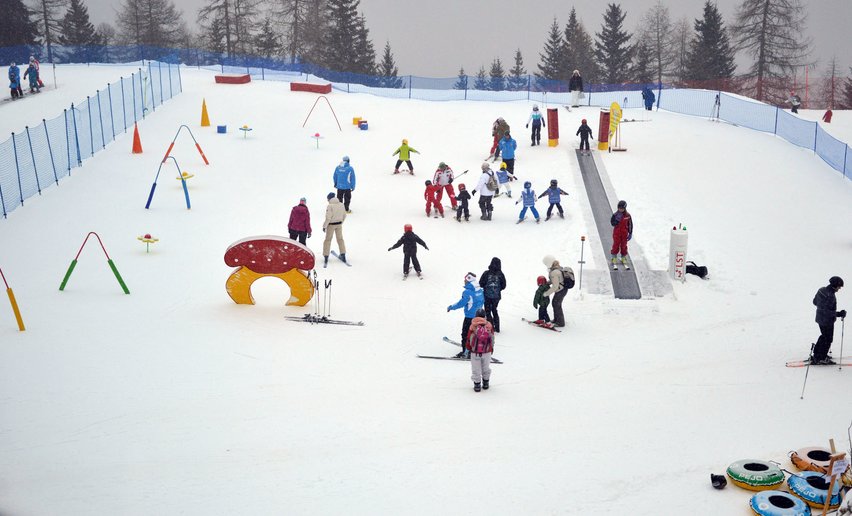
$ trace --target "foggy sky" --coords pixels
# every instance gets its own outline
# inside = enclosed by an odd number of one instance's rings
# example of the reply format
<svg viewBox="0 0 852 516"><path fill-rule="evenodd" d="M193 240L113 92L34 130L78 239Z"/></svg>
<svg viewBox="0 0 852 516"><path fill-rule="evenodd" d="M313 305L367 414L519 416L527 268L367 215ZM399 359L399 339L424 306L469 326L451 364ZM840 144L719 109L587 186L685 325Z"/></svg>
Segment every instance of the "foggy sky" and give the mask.
<svg viewBox="0 0 852 516"><path fill-rule="evenodd" d="M366 18L371 37L379 58L387 40L390 44L400 74L433 77L455 77L462 66L468 75L474 75L482 65L488 71L493 59L499 57L507 71L514 65L514 51L520 47L527 73L535 73L553 17L564 29L572 6L576 8L578 16L592 37L600 29L608 0L539 0L532 2L520 0L361 0L360 8ZM815 74L822 75L829 58L837 56L840 75L848 75L852 59L852 40L849 31L852 14L852 0L803 0L808 14L806 35L813 39L811 59L818 62ZM704 0L664 0L674 21L686 16L691 21L702 16ZM631 33L637 29L645 12L657 0L623 0L618 2L626 13L625 26ZM84 0L89 7L91 19L95 25L104 21L114 24L114 12L120 4L119 0ZM173 0L190 28L195 30L197 9L205 4L205 0ZM725 20L726 26L730 25L740 0L717 0L717 5ZM737 74L744 72L749 60L739 54Z"/></svg>

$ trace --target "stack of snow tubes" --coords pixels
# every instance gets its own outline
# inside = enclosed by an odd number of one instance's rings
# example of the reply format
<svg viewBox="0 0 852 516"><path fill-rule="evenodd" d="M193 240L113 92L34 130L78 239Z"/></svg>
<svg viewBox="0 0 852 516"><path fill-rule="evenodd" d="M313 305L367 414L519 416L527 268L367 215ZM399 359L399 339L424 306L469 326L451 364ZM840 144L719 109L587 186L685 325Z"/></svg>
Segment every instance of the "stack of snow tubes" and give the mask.
<svg viewBox="0 0 852 516"><path fill-rule="evenodd" d="M822 509L828 497L829 482L822 473L807 471L797 475L792 475L788 481L788 487L791 493L802 499L806 503L812 507ZM830 498L829 505L829 509L837 509L840 505L841 501L840 490L840 482L836 481L833 487Z"/></svg>
<svg viewBox="0 0 852 516"><path fill-rule="evenodd" d="M791 462L801 471L813 471L826 474L830 463L831 452L828 448L812 447L806 447L789 453ZM852 487L852 465L846 469L846 471L838 478L846 487Z"/></svg>

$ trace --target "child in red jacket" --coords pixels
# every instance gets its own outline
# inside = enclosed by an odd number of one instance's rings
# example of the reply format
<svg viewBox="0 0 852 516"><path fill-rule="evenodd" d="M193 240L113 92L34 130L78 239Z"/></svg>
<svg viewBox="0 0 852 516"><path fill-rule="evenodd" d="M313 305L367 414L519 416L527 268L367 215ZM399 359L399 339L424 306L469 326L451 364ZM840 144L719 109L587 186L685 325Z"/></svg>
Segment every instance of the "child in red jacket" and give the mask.
<svg viewBox="0 0 852 516"><path fill-rule="evenodd" d="M618 269L616 260L617 254L621 252L621 261L627 270L631 270L626 257L628 256L627 242L632 238L633 226L632 217L626 210L627 202L621 199L617 206L617 211L612 214L611 221L613 228L613 245L611 249L611 260L613 271Z"/></svg>
<svg viewBox="0 0 852 516"><path fill-rule="evenodd" d="M438 185L433 185L431 180L425 180L425 187L424 198L426 201L426 212L427 216L431 216L431 210L434 205L436 212L435 217L437 218L439 213L441 217L444 217L444 211L438 193L442 190L442 186Z"/></svg>

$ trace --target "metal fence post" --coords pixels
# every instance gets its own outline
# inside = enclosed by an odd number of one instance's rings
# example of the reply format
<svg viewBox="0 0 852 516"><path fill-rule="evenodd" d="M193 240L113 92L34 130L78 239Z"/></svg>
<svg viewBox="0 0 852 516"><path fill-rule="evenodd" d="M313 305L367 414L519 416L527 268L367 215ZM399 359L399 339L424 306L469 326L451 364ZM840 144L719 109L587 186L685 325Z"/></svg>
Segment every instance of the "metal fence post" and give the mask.
<svg viewBox="0 0 852 516"><path fill-rule="evenodd" d="M137 121L136 108L135 85L135 73L131 74L131 78L132 82L131 88L133 103L133 118L135 124Z"/></svg>
<svg viewBox="0 0 852 516"><path fill-rule="evenodd" d="M54 158L52 152L52 147L50 142L50 138L48 132L45 119L43 119L43 125L49 150L50 157L56 184L58 185L58 177L56 171L55 163Z"/></svg>
<svg viewBox="0 0 852 516"><path fill-rule="evenodd" d="M27 136L28 144L30 151L35 173L35 177L38 191L39 195L41 195L40 179L39 181L37 166L35 158L28 126L25 126L25 131Z"/></svg>
<svg viewBox="0 0 852 516"><path fill-rule="evenodd" d="M531 77L528 73L527 95L527 99L528 101L530 100L531 82Z"/></svg>
<svg viewBox="0 0 852 516"><path fill-rule="evenodd" d="M158 61L158 72L160 87L160 96L161 106L163 103L163 87L162 78L161 63L162 62Z"/></svg>
<svg viewBox="0 0 852 516"><path fill-rule="evenodd" d="M126 133L127 126L126 107L124 88L123 77L121 77L120 84L122 103L122 110L124 125L124 132Z"/></svg>
<svg viewBox="0 0 852 516"><path fill-rule="evenodd" d="M7 215L5 207L5 201L3 195L2 189L2 185L0 185L0 207L2 207L3 215L4 219L7 218Z"/></svg>
<svg viewBox="0 0 852 516"><path fill-rule="evenodd" d="M112 133L113 141L115 140L115 125L112 104L113 106L111 95L111 86L112 85L108 84L108 98L110 110L110 116L112 129Z"/></svg>
<svg viewBox="0 0 852 516"><path fill-rule="evenodd" d="M818 132L818 123L816 122L814 122L815 129L814 136L814 144L813 151L816 155L817 140Z"/></svg>
<svg viewBox="0 0 852 516"><path fill-rule="evenodd" d="M94 153L93 140L93 133L91 115L91 106L90 97L87 96L87 113L89 125L90 133L90 147L91 153L90 157L92 157Z"/></svg>
<svg viewBox="0 0 852 516"><path fill-rule="evenodd" d="M409 75L409 99L411 99L412 91L412 75Z"/></svg>
<svg viewBox="0 0 852 516"><path fill-rule="evenodd" d="M155 96L152 77L150 62L149 63L148 68L149 74L148 79L149 77L149 83L151 87L152 105L152 110L156 112L156 105Z"/></svg>
<svg viewBox="0 0 852 516"><path fill-rule="evenodd" d="M22 207L24 204L24 200L22 190L18 157L16 147L15 134L13 131L12 135L12 139L14 156L16 168L19 189L20 201Z"/></svg>
<svg viewBox="0 0 852 516"><path fill-rule="evenodd" d="M67 171L70 176L71 162L70 153L71 149L70 140L69 142L70 137L68 125L67 112L66 108L63 111L65 124L66 134L65 140L66 144L67 154Z"/></svg>
<svg viewBox="0 0 852 516"><path fill-rule="evenodd" d="M142 68L138 68L140 83L140 92L141 112L144 121L145 115L146 109L145 102L144 87L142 77Z"/></svg>
<svg viewBox="0 0 852 516"><path fill-rule="evenodd" d="M102 141L102 149L105 149L105 140L103 124L102 108L101 107L99 90L96 90L97 103L99 110L99 123L101 131Z"/></svg>
<svg viewBox="0 0 852 516"><path fill-rule="evenodd" d="M777 136L778 117L779 108L777 107L776 106L775 118L773 134L776 134Z"/></svg>
<svg viewBox="0 0 852 516"><path fill-rule="evenodd" d="M169 81L168 79L170 89L170 93L169 98L173 98L172 78L171 73L171 68L170 63L167 62L167 66Z"/></svg>
<svg viewBox="0 0 852 516"><path fill-rule="evenodd" d="M179 92L182 92L182 81L180 69L180 65L178 62L177 68L177 72L179 87ZM200 66L199 64L199 68L200 70Z"/></svg>
<svg viewBox="0 0 852 516"><path fill-rule="evenodd" d="M75 143L77 162L78 166L83 164L82 163L81 153L80 149L78 131L76 121L76 114L74 105L72 102L71 108L75 139ZM69 173L70 176L70 170Z"/></svg>

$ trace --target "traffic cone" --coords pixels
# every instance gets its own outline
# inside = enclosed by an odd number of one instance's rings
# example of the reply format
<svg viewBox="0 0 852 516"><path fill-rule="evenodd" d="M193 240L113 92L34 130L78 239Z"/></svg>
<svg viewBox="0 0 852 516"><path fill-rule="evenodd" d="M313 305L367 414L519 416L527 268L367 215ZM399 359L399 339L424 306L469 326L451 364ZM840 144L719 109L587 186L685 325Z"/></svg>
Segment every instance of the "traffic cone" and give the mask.
<svg viewBox="0 0 852 516"><path fill-rule="evenodd" d="M143 152L141 143L140 134L139 136L138 128L136 124L134 124L134 133L133 140L132 153L139 154Z"/></svg>
<svg viewBox="0 0 852 516"><path fill-rule="evenodd" d="M206 106L206 99L203 99L202 107L201 122L201 126L203 127L207 127L211 125L210 122Z"/></svg>

